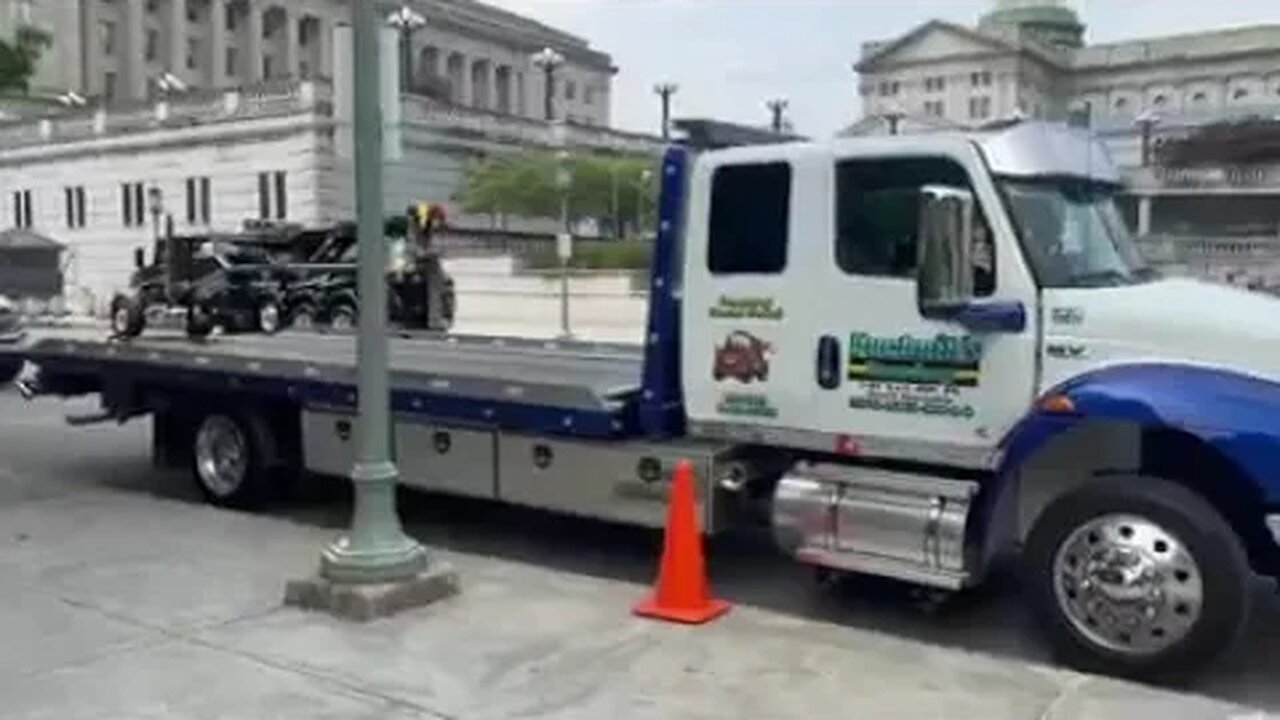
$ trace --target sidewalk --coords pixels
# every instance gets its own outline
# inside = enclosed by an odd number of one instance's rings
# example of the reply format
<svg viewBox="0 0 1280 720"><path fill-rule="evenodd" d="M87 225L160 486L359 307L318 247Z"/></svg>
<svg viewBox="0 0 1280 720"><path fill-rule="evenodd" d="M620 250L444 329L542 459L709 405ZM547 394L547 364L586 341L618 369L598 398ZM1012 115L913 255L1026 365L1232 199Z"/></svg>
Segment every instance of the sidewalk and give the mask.
<svg viewBox="0 0 1280 720"><path fill-rule="evenodd" d="M1231 718L1248 711L1214 701L916 643L881 634L802 620L742 606L715 625L698 628L673 627L632 619L627 608L643 587L475 555L442 553L462 573L463 595L438 606L369 625L355 625L279 607L283 581L309 571L332 531L278 518L231 513L119 490L80 488L50 497L4 498L0 522L0 718L512 718L783 718L787 717L1009 719Z"/></svg>

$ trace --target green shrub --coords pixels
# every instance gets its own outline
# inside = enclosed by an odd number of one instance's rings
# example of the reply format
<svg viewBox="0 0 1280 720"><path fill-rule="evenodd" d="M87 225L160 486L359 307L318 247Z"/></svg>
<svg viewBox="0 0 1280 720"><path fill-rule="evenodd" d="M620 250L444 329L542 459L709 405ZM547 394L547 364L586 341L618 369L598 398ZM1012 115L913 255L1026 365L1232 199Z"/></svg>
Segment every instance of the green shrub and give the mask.
<svg viewBox="0 0 1280 720"><path fill-rule="evenodd" d="M589 270L645 270L649 268L652 246L651 242L637 241L576 240L574 244L574 255L570 264L571 268ZM561 265L553 244L547 247L541 248L531 253L523 259L522 265L527 269L536 270L556 269Z"/></svg>

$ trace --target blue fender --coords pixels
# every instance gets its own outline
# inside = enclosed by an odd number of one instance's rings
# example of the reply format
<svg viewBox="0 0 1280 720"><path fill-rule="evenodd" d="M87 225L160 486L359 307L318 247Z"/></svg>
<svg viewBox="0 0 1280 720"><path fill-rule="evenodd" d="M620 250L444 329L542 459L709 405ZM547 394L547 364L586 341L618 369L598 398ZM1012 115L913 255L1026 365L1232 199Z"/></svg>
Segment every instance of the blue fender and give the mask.
<svg viewBox="0 0 1280 720"><path fill-rule="evenodd" d="M1005 477L1059 434L1086 420L1108 420L1129 421L1144 427L1173 427L1197 436L1236 464L1259 490L1265 502L1280 502L1280 384L1226 370L1170 364L1131 364L1100 369L1077 376L1046 393L1045 397L1060 395L1070 398L1073 411L1051 411L1039 407L1019 422L1001 442L1000 476Z"/></svg>

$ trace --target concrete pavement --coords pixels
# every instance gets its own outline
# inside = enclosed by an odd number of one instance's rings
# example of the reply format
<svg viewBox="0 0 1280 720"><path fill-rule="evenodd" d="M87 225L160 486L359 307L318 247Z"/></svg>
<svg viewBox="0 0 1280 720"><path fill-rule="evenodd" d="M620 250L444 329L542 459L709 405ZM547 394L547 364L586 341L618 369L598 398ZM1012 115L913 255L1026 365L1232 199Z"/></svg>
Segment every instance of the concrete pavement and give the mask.
<svg viewBox="0 0 1280 720"><path fill-rule="evenodd" d="M0 718L721 718L785 718L789 717L1010 719L1254 717L1242 705L1089 677L1000 653L976 652L888 633L763 598L808 596L763 550L715 549L718 588L742 604L718 624L699 628L672 627L634 619L627 612L651 571L654 536L414 495L405 511L411 528L461 572L464 594L451 601L374 624L356 625L280 607L284 581L309 570L344 518L342 486L316 486L292 508L255 516L200 506L181 475L150 468L142 427L62 428L55 404L22 405L10 392L0 397ZM747 590L746 577L769 589Z"/></svg>

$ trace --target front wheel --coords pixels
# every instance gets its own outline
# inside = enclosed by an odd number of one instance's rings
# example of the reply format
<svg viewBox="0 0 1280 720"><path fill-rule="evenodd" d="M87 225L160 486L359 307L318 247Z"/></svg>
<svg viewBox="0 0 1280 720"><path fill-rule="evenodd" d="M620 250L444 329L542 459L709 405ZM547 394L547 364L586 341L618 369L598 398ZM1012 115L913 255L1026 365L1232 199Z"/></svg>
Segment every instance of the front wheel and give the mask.
<svg viewBox="0 0 1280 720"><path fill-rule="evenodd" d="M1189 674L1230 647L1244 627L1248 613L1250 569L1238 536L1212 506L1189 489L1168 481L1142 476L1119 476L1096 480L1057 499L1041 514L1028 539L1025 558L1031 605L1060 659L1083 670L1144 679L1170 679Z"/></svg>
<svg viewBox="0 0 1280 720"><path fill-rule="evenodd" d="M205 339L213 332L215 325L215 318L201 305L192 305L187 308L186 327L186 334L193 339Z"/></svg>
<svg viewBox="0 0 1280 720"><path fill-rule="evenodd" d="M358 312L355 306L344 303L338 305L331 311L330 316L329 324L332 329L340 331L353 331L358 326Z"/></svg>
<svg viewBox="0 0 1280 720"><path fill-rule="evenodd" d="M111 315L111 327L114 334L120 338L132 338L141 335L144 330L146 320L143 305L139 300L128 296L118 295L112 301L110 309Z"/></svg>
<svg viewBox="0 0 1280 720"><path fill-rule="evenodd" d="M256 315L258 328L260 332L270 335L275 334L281 330L283 325L283 313L278 303L274 300L265 300L258 307Z"/></svg>

